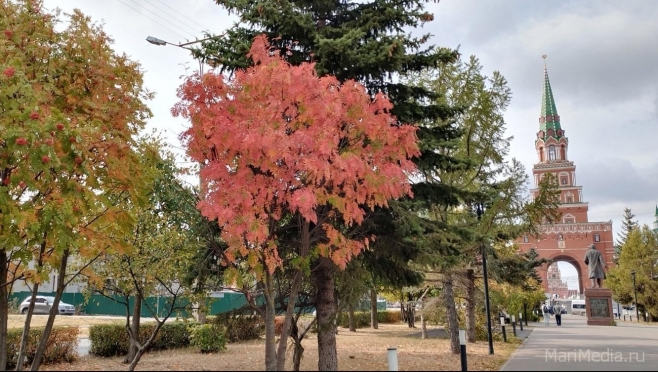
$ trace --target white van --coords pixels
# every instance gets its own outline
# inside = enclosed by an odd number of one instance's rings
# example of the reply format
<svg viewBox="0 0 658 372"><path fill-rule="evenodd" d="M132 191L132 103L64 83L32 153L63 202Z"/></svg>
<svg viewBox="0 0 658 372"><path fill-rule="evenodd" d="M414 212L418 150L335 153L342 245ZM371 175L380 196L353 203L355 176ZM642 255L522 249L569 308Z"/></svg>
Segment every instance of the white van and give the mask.
<svg viewBox="0 0 658 372"><path fill-rule="evenodd" d="M574 315L578 315L585 316L586 314L586 301L584 300L578 300L574 299L571 303L571 314Z"/></svg>

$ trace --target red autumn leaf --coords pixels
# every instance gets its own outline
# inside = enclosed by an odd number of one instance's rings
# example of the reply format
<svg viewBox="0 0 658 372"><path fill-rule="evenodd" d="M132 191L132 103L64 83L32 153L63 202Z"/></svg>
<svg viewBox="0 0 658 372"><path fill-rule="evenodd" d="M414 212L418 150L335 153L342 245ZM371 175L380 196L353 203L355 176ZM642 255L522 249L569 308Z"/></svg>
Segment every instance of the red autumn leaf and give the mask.
<svg viewBox="0 0 658 372"><path fill-rule="evenodd" d="M36 112L32 112L29 117L34 120L40 119L39 118L39 114Z"/></svg>
<svg viewBox="0 0 658 372"><path fill-rule="evenodd" d="M26 139L22 137L15 139L15 143L18 145L26 145L28 143Z"/></svg>
<svg viewBox="0 0 658 372"><path fill-rule="evenodd" d="M50 160L49 156L45 156L45 154L42 158L42 162L44 163L48 163Z"/></svg>

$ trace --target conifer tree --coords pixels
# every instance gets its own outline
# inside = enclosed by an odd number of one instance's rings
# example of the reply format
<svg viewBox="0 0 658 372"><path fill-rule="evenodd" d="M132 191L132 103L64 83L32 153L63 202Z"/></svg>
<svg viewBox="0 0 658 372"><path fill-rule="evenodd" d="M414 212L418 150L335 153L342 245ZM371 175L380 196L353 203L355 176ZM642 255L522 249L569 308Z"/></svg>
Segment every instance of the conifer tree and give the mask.
<svg viewBox="0 0 658 372"><path fill-rule="evenodd" d="M621 232L618 233L618 238L615 245L616 250L618 256L621 252L622 247L628 239L628 235L634 230L638 228L638 222L633 220L635 216L632 212L630 208L624 208L624 214L621 228Z"/></svg>
<svg viewBox="0 0 658 372"><path fill-rule="evenodd" d="M397 75L454 62L459 56L455 50L425 46L431 35L411 36L405 32L405 28L415 28L433 20L433 15L425 10L426 0L408 0L400 1L384 0L362 1L312 0L216 0L217 3L238 16L240 22L222 37L205 43L195 52L196 56L230 73L238 69L245 68L251 63L246 56L255 36L262 33L266 34L276 49L293 65L312 60L319 75L333 74L341 82L351 79L362 82L371 95L381 92L385 93L394 105L391 111L399 123L423 124L417 132L421 154L415 163L421 172L432 174L434 170L460 166L454 159L436 150L444 146L451 146L460 133L453 127L451 118L457 110L445 104L439 104L436 95L424 87L414 87L394 80ZM338 369L333 321L336 311L334 296L334 265L328 257L320 257L313 272L317 294L318 322L319 370L334 370ZM414 202L421 205L427 200L456 204L459 190L438 182L422 182L413 185ZM414 223L422 229L442 230L434 224L416 220ZM410 218L414 218L414 209L408 208Z"/></svg>

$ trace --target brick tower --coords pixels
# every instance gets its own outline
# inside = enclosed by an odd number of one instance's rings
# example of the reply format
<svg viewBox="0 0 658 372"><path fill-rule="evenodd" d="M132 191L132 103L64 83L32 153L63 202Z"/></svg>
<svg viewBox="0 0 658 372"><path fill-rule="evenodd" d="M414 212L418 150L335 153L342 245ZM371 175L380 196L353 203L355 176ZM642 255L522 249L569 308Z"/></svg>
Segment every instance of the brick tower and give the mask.
<svg viewBox="0 0 658 372"><path fill-rule="evenodd" d="M549 266L547 276L548 292L553 295L557 295L557 298L564 299L568 297L569 291L567 282L562 279L560 270L557 263L554 263Z"/></svg>
<svg viewBox="0 0 658 372"><path fill-rule="evenodd" d="M540 226L541 235L538 239L527 236L519 238L517 242L522 252L535 248L540 257L549 259L555 262L563 261L571 263L579 274L579 293L590 287L587 267L582 260L590 244L594 244L602 254L609 267L613 267L613 256L615 252L612 231L612 221L602 222L589 222L588 217L588 203L583 199L582 187L576 184L576 168L574 162L569 160L568 153L569 142L561 125L547 71L546 65L544 65L544 78L539 126L535 142L538 160L532 169L535 188L530 190L533 197L537 195L540 181L548 173L552 173L559 183L561 220L554 224ZM537 272L542 278L544 288L548 294L556 293L548 286L552 283L548 280L548 268L544 267Z"/></svg>

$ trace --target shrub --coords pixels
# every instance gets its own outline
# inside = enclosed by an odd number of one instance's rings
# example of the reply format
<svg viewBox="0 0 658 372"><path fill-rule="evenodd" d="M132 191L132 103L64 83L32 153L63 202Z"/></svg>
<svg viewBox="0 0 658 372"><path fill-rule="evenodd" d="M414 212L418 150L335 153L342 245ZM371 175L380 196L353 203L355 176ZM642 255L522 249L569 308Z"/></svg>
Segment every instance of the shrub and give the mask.
<svg viewBox="0 0 658 372"><path fill-rule="evenodd" d="M275 319L275 334L277 335L281 335L282 333L284 323L285 319L285 316L276 316Z"/></svg>
<svg viewBox="0 0 658 372"><path fill-rule="evenodd" d="M400 312L396 311L379 311L377 314L377 318L379 323L396 323L401 321L401 316ZM368 310L363 312L354 312L356 328L363 328L371 326L371 314ZM338 324L342 327L349 328L349 314L346 312L342 312L338 318Z"/></svg>
<svg viewBox="0 0 658 372"><path fill-rule="evenodd" d="M399 311L379 311L377 314L378 322L381 323L397 323L401 322L401 312Z"/></svg>
<svg viewBox="0 0 658 372"><path fill-rule="evenodd" d="M191 328L191 335L190 337L192 345L198 348L201 353L205 353L218 352L226 349L226 330L224 327L207 324L202 325L196 325Z"/></svg>
<svg viewBox="0 0 658 372"><path fill-rule="evenodd" d="M42 362L44 364L53 364L65 362L73 362L77 357L77 337L80 330L76 327L57 327L52 329L51 334L47 343ZM17 360L22 334L22 329L10 329L7 333L7 363L6 368L11 369L16 367ZM25 359L28 364L32 362L36 352L36 348L43 334L43 328L32 328L29 333L27 349L25 355Z"/></svg>
<svg viewBox="0 0 658 372"><path fill-rule="evenodd" d="M127 354L130 345L130 341L125 325L115 324L110 325L94 325L90 327L90 341L91 345L90 354L102 357L107 357ZM190 332L186 323L180 322L171 322L163 325L148 350L164 350L187 347L190 345ZM145 343L151 335L156 326L152 323L140 324L140 332L139 336L140 342Z"/></svg>
<svg viewBox="0 0 658 372"><path fill-rule="evenodd" d="M190 343L190 338L191 334L186 323L182 322L175 322L171 323L166 323L160 330L151 348L153 350L166 350L187 347ZM155 325L149 324L149 328L146 335L139 335L146 341L155 327Z"/></svg>
<svg viewBox="0 0 658 372"><path fill-rule="evenodd" d="M226 328L226 338L229 343L257 339L264 335L264 324L260 316L254 315L245 315L238 312L228 312L230 313L219 314L213 319L214 325Z"/></svg>

